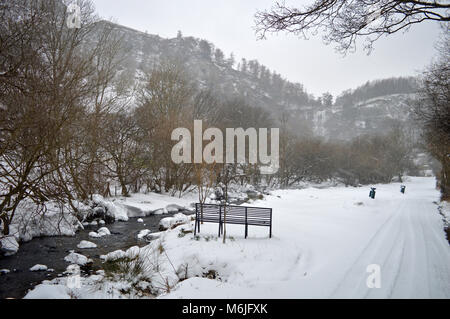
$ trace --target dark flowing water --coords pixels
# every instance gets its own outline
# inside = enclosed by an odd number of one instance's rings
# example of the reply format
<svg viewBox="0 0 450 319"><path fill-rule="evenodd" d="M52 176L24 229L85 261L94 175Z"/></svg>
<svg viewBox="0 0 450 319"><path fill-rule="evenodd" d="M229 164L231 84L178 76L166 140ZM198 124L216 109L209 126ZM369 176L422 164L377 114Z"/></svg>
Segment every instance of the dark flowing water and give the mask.
<svg viewBox="0 0 450 319"><path fill-rule="evenodd" d="M144 240L137 240L137 234L144 229L148 229L154 232L158 232L158 225L161 218L171 216L172 214L154 215L142 218L145 223L138 223L136 218L132 218L127 222L117 222L105 226L111 231L111 236L107 236L100 238L89 238L89 232L94 231L103 226L90 226L79 232L73 237L52 237L36 238L29 242L21 244L17 254L9 257L0 257L0 269L9 269L11 273L0 275L0 299L11 298L23 298L31 287L32 288L44 280L50 280L62 274L70 263L64 262L64 257L68 255L71 249L92 259L94 262L90 269L84 269L84 274L87 275L96 270L100 269L101 265L100 255L104 255L112 251L120 249L125 250L133 246L144 246L148 243ZM54 269L54 272L32 272L28 270L36 264L46 265L50 269ZM97 244L97 248L91 249L80 249L76 246L83 240L91 241Z"/></svg>

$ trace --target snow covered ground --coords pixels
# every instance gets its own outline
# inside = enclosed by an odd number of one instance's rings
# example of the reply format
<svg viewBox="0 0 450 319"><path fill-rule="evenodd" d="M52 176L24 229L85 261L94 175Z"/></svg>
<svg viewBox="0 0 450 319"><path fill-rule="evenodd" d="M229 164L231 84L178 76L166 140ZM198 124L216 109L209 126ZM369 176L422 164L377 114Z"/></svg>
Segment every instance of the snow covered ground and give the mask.
<svg viewBox="0 0 450 319"><path fill-rule="evenodd" d="M185 194L182 198L174 197L163 194L150 193L146 194L133 194L129 197L120 197L112 202L117 206L122 207L127 213L127 217L144 217L150 214L162 214L170 212L176 212L179 210L192 209L191 204L198 200L198 196L194 193Z"/></svg>
<svg viewBox="0 0 450 319"><path fill-rule="evenodd" d="M353 188L338 187L326 189L279 190L264 199L253 202L251 206L273 207L273 239L268 239L268 228L249 227L249 239L244 239L244 227L227 225L228 240L225 246L217 236L217 224L204 224L198 238L191 233L193 222L162 233L158 239L141 249L135 247L125 254L116 252L107 260L114 260L114 256L123 256L131 252L135 255L137 250L147 266L139 281L130 283L130 279L112 280L101 275L83 278L79 289L68 289L65 277L42 283L28 294L26 298L112 298L140 297L132 290L139 286L143 287L162 298L401 298L450 298L450 247L445 238L442 216L438 212L439 193L435 188L435 178L411 178L405 183L407 187L405 196L400 193L400 184L377 185L377 195L375 201L368 198L369 187ZM368 278L374 279L373 269L380 269L378 277L381 288L368 288Z"/></svg>

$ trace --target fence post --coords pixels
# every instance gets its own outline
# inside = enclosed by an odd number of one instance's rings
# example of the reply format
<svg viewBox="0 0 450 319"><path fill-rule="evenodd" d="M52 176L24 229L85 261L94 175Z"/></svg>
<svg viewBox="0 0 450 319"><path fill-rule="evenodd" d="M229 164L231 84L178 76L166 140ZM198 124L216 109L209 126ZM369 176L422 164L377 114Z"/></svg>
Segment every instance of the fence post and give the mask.
<svg viewBox="0 0 450 319"><path fill-rule="evenodd" d="M196 210L196 214L194 228L194 236L196 236L197 227L198 217L198 205L196 202L195 206Z"/></svg>
<svg viewBox="0 0 450 319"><path fill-rule="evenodd" d="M245 239L247 238L248 234L248 215L247 217L248 211L246 206L245 208Z"/></svg>
<svg viewBox="0 0 450 319"><path fill-rule="evenodd" d="M272 209L270 209L270 238L272 238Z"/></svg>
<svg viewBox="0 0 450 319"><path fill-rule="evenodd" d="M197 226L198 224L198 231L200 234L201 231L201 227L200 226L201 222L200 219L201 215L200 217L200 212L198 212L198 217L199 215ZM198 204L201 205L203 204Z"/></svg>
<svg viewBox="0 0 450 319"><path fill-rule="evenodd" d="M218 237L222 236L221 235L221 222L222 224L221 219L221 214L222 208L220 204L219 207L219 224Z"/></svg>

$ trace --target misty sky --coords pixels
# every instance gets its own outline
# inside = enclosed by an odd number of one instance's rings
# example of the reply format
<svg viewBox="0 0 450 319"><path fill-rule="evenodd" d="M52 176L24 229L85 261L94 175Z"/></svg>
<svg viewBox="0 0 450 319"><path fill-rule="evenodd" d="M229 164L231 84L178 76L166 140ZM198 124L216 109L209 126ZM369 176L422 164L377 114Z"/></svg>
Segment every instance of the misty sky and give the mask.
<svg viewBox="0 0 450 319"><path fill-rule="evenodd" d="M109 0L93 0L99 14L104 18L111 18L116 22L135 29L168 38L174 38L180 29L184 36L192 36L208 40L224 51L227 56L233 51L238 61L243 57L250 59L257 59L272 70L276 71L290 81L302 83L310 94L319 95L329 90L335 96L346 89L354 88L370 80L394 76L416 75L424 67L429 64L435 54L434 45L440 33L439 24L427 22L414 26L406 33L401 33L376 41L374 52L368 56L361 48L355 53L343 57L334 51L333 46L324 45L319 35L308 40L304 40L291 35L280 34L268 36L267 40L256 40L254 28L254 15L256 11L270 8L275 0Z"/></svg>

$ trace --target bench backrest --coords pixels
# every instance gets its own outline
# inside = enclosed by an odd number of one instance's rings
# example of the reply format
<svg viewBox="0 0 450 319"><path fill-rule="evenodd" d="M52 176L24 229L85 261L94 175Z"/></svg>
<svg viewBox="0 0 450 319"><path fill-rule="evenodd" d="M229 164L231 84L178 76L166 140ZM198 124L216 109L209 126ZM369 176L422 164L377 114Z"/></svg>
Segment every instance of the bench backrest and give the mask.
<svg viewBox="0 0 450 319"><path fill-rule="evenodd" d="M226 222L241 224L256 225L270 225L272 218L272 208L251 207L241 206L226 205L208 204L202 204L196 203L196 214L199 219L208 222L215 222L219 223L224 221L225 216L224 212L226 207Z"/></svg>

